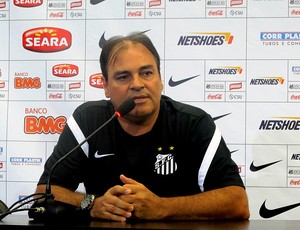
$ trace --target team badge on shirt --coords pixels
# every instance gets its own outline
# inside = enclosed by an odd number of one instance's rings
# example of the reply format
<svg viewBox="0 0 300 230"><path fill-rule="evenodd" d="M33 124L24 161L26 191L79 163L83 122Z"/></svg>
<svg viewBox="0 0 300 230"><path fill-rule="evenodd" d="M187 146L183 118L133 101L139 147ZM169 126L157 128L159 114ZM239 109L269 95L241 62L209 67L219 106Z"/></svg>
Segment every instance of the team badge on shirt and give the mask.
<svg viewBox="0 0 300 230"><path fill-rule="evenodd" d="M161 147L158 148L158 153L156 157L155 167L154 171L158 174L163 175L173 174L177 169L177 164L174 159L172 152L174 150L174 146L170 146L169 149L170 152L168 153L161 153L159 152L163 152L163 148Z"/></svg>

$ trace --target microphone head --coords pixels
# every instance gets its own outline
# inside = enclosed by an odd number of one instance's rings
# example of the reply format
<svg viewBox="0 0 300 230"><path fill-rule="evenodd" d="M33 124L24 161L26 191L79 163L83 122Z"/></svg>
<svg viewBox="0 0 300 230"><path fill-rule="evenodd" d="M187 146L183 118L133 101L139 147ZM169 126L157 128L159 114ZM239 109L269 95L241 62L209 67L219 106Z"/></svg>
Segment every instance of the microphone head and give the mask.
<svg viewBox="0 0 300 230"><path fill-rule="evenodd" d="M129 98L125 100L119 107L115 113L118 117L121 117L127 114L131 111L132 111L136 104L135 105L134 99L130 98Z"/></svg>

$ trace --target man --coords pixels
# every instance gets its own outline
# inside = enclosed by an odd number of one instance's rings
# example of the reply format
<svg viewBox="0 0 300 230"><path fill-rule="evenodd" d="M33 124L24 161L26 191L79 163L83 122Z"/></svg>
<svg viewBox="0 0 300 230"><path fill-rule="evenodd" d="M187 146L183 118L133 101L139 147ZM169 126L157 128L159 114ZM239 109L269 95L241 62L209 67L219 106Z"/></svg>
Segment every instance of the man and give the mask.
<svg viewBox="0 0 300 230"><path fill-rule="evenodd" d="M57 200L88 209L90 216L94 218L118 221L125 221L130 218L155 220L180 219L188 220L211 219L249 219L248 200L243 183L239 175L238 168L231 158L230 152L212 119L206 112L198 108L177 102L162 94L163 87L160 71L160 58L150 39L143 33L135 33L125 37L114 37L107 41L101 52L100 61L103 76L105 95L111 100L104 100L85 103L78 107L68 121L51 156L47 160L44 171L39 181L36 192L45 192L45 185L49 176L49 172L57 160L62 157L104 123L114 114L114 110L127 98L133 98L136 105L133 110L123 117L114 120L102 129L85 144L62 161L53 172L51 179L52 192ZM81 182L85 183L86 195L75 191Z"/></svg>

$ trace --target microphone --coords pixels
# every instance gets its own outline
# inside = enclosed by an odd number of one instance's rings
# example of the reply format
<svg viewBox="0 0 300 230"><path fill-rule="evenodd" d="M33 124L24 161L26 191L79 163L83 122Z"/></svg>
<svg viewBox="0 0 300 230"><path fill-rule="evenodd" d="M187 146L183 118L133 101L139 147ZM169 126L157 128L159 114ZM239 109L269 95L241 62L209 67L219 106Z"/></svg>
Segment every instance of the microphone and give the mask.
<svg viewBox="0 0 300 230"><path fill-rule="evenodd" d="M57 161L52 167L49 173L45 191L46 195L40 199L39 199L33 204L28 212L28 217L38 221L61 220L65 221L72 218L72 221L83 220L89 219L89 214L88 216L84 215L83 211L79 207L66 203L54 200L54 196L51 192L51 178L54 171L57 166L66 158L70 155L81 146L85 143L100 130L113 120L113 119L122 117L129 113L135 107L135 103L132 98L128 98L120 105L111 118L93 132L80 143L77 145Z"/></svg>

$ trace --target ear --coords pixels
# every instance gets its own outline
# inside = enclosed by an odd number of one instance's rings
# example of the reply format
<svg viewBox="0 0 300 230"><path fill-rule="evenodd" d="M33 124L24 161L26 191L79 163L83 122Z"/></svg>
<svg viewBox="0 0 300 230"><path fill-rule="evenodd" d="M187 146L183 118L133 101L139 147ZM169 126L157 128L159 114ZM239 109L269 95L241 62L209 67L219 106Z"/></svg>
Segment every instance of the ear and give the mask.
<svg viewBox="0 0 300 230"><path fill-rule="evenodd" d="M103 84L103 88L105 92L105 96L108 98L110 98L109 89L108 90L108 85L104 77L103 76L101 77Z"/></svg>
<svg viewBox="0 0 300 230"><path fill-rule="evenodd" d="M160 80L160 85L161 93L163 91L164 87L164 86L161 76L160 75L161 82Z"/></svg>

